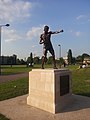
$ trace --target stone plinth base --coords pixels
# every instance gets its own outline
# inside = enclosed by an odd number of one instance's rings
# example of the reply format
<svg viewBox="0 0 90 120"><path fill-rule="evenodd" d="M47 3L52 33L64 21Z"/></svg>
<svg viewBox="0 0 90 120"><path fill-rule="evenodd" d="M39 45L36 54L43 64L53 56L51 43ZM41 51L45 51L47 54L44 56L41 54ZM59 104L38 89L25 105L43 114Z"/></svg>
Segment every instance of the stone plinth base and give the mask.
<svg viewBox="0 0 90 120"><path fill-rule="evenodd" d="M41 69L34 69L30 72L29 73L29 96L27 98L27 104L41 109L52 113L56 113L59 112L72 101L71 84L71 72L69 70L65 69L43 69L45 70Z"/></svg>

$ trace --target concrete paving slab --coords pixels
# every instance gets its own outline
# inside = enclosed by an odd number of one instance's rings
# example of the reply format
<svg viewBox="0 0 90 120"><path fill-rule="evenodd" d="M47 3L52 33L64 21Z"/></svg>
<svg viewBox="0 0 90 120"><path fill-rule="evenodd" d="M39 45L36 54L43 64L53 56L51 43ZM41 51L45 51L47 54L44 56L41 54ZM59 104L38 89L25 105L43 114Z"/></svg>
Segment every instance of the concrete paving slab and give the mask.
<svg viewBox="0 0 90 120"><path fill-rule="evenodd" d="M1 101L0 104L0 113L4 114L4 115L12 120L90 120L90 99L89 97L85 97L77 95L73 95L74 99L74 102L72 103L68 106L61 112L56 114L52 114L36 108L29 105L27 105L27 96L29 95L24 95L19 97L18 97L7 100Z"/></svg>

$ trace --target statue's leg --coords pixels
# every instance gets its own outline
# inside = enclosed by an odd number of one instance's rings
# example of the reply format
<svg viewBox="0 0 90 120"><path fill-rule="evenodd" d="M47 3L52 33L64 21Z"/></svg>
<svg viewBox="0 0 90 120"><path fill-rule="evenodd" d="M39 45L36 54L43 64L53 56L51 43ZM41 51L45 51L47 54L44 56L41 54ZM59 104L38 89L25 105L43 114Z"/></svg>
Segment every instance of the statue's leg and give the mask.
<svg viewBox="0 0 90 120"><path fill-rule="evenodd" d="M40 68L44 69L44 62L45 60L43 55L42 58L42 67Z"/></svg>
<svg viewBox="0 0 90 120"><path fill-rule="evenodd" d="M56 64L55 55L52 55L53 59L53 64L54 64L53 68L56 69L57 69Z"/></svg>
<svg viewBox="0 0 90 120"><path fill-rule="evenodd" d="M53 68L56 69L57 69L56 65L55 54L53 47L51 45L51 49L50 47L49 51L52 55L53 59L53 66L54 64Z"/></svg>
<svg viewBox="0 0 90 120"><path fill-rule="evenodd" d="M42 69L44 69L44 63L47 61L45 61L47 54L47 50L44 48L43 52L44 56L42 56Z"/></svg>

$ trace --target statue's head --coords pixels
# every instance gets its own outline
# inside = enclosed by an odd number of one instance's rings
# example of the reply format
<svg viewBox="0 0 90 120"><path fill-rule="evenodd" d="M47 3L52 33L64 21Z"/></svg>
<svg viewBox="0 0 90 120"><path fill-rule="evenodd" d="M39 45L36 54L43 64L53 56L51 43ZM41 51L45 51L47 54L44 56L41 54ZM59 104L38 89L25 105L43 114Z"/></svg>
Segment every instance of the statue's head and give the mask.
<svg viewBox="0 0 90 120"><path fill-rule="evenodd" d="M44 31L47 32L48 32L49 28L47 25L45 26L44 27Z"/></svg>

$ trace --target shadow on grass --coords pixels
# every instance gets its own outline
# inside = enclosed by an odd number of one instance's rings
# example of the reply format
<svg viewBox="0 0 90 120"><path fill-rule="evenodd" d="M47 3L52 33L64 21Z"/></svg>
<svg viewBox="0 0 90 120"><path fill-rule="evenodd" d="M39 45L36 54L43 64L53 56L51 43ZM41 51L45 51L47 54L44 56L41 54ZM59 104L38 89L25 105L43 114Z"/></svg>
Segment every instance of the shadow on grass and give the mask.
<svg viewBox="0 0 90 120"><path fill-rule="evenodd" d="M90 97L90 93L78 93L77 95L85 96Z"/></svg>

